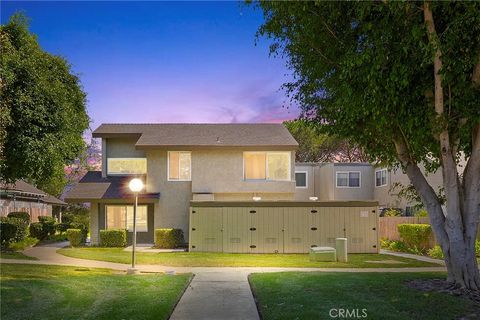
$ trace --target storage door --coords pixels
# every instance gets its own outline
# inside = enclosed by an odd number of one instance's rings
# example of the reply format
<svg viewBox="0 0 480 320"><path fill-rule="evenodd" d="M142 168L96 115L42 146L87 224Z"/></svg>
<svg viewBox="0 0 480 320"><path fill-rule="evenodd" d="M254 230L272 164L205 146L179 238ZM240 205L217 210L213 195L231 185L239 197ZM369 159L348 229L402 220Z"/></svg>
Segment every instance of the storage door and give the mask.
<svg viewBox="0 0 480 320"><path fill-rule="evenodd" d="M191 251L204 252L222 252L223 250L222 241L223 243L222 234L222 208L218 208L214 207L210 208L206 207L199 207L191 209L191 214L190 245Z"/></svg>
<svg viewBox="0 0 480 320"><path fill-rule="evenodd" d="M372 207L354 207L352 208L345 208L345 221L346 235L348 243L348 253L378 253L379 250L378 245L378 214L376 208Z"/></svg>
<svg viewBox="0 0 480 320"><path fill-rule="evenodd" d="M234 253L246 253L250 252L251 238L251 233L250 229L251 225L251 217L252 213L249 212L253 210L247 207L223 207L223 252Z"/></svg>
<svg viewBox="0 0 480 320"><path fill-rule="evenodd" d="M345 218L343 208L337 207L317 207L311 209L310 222L309 238L310 240L311 246L323 246L335 248L335 239L341 237L345 237Z"/></svg>
<svg viewBox="0 0 480 320"><path fill-rule="evenodd" d="M284 226L283 230L284 244L284 253L307 253L310 247L310 243L308 237L310 225L309 220L310 208L306 207L285 207L283 212L284 214Z"/></svg>
<svg viewBox="0 0 480 320"><path fill-rule="evenodd" d="M249 228L251 233L251 253L283 253L283 208L279 207L259 207L254 209L255 213L251 214L251 227Z"/></svg>

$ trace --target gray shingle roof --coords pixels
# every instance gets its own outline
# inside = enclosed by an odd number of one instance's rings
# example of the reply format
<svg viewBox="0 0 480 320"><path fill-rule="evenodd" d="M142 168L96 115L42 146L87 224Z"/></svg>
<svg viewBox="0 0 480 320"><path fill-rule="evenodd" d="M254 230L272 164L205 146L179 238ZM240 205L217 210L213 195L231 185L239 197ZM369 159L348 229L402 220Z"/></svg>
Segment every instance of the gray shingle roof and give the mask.
<svg viewBox="0 0 480 320"><path fill-rule="evenodd" d="M128 188L128 182L134 177L130 176L116 176L102 177L101 171L89 171L68 193L64 199L68 202L87 202L93 200L120 199L133 199L133 194ZM158 199L160 195L159 193L150 193L142 192L138 195L140 199Z"/></svg>
<svg viewBox="0 0 480 320"><path fill-rule="evenodd" d="M194 148L207 147L277 147L280 149L296 149L298 144L289 132L286 127L281 124L238 124L230 123L228 124L101 124L93 133L93 137L124 137L129 136L140 137L135 145L139 148L168 147L190 147Z"/></svg>
<svg viewBox="0 0 480 320"><path fill-rule="evenodd" d="M22 194L26 197L33 197L37 198L42 202L50 204L59 205L66 205L66 203L59 199L50 195L30 184L22 180L18 180L14 183L10 183L0 182L0 190L1 190L7 193L11 193Z"/></svg>

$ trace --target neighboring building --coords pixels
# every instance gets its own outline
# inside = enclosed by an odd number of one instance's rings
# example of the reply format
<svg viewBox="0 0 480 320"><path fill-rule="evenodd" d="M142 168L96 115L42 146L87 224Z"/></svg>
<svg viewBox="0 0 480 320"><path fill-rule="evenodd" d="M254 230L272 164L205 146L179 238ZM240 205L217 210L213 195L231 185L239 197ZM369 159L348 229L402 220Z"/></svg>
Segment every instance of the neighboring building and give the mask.
<svg viewBox="0 0 480 320"><path fill-rule="evenodd" d="M99 230L113 228L125 228L132 231L133 213L132 196L127 187L128 181L135 176L142 177L146 186L145 191L139 195L138 226L138 242L153 243L154 228L182 228L188 240L189 210L191 200L230 200L241 201L259 197L263 200L293 200L295 196L295 151L299 145L282 124L103 124L93 132L93 137L102 138L102 171L89 171L69 193L65 200L69 202L91 202L91 242L94 244L99 242Z"/></svg>
<svg viewBox="0 0 480 320"><path fill-rule="evenodd" d="M295 200L303 201L307 200L311 197L316 197L320 200L371 200L378 201L380 208L400 208L407 214L411 213L411 209L416 203L399 196L399 191L410 184L408 177L400 169L394 170L377 167L368 163L295 163L296 187ZM434 173L429 173L426 178L437 193L442 185L442 178L441 171L439 170Z"/></svg>
<svg viewBox="0 0 480 320"><path fill-rule="evenodd" d="M0 182L0 216L7 216L9 212L21 211L30 213L32 223L38 221L38 216L56 216L60 219L61 212L61 208L67 205L66 203L21 180L19 180L12 184L8 184Z"/></svg>

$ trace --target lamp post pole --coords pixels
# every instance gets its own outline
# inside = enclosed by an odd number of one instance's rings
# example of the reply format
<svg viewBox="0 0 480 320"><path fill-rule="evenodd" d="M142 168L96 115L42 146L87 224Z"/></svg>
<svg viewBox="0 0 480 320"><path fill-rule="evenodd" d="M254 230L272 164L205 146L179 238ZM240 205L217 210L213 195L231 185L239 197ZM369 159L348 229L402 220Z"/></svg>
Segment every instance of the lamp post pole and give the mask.
<svg viewBox="0 0 480 320"><path fill-rule="evenodd" d="M136 221L138 205L138 194L144 187L142 180L141 180L137 178L133 178L129 183L129 187L130 189L133 193L135 197L133 216L133 224L132 247L132 263L131 268L127 269L127 274L135 274L139 271L135 269L136 257L136 238L137 234L136 229Z"/></svg>
<svg viewBox="0 0 480 320"><path fill-rule="evenodd" d="M136 220L138 201L138 194L139 193L135 192L135 201L133 215L133 230L132 249L132 269L135 269L136 258L135 253L136 255L135 249L136 251L136 238L137 234L136 229Z"/></svg>

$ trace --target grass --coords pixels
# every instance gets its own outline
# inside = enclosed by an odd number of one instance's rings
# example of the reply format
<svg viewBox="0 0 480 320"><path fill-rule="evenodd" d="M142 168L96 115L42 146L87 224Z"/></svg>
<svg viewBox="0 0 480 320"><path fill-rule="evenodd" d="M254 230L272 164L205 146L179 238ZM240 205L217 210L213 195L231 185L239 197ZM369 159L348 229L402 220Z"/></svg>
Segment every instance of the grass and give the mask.
<svg viewBox="0 0 480 320"><path fill-rule="evenodd" d="M386 268L399 267L428 267L433 266L437 267L440 265L405 258L379 254L350 254L348 263L336 262L313 262L309 260L308 254L239 254L217 253L178 252L170 253L151 253L137 252L137 264L154 264L170 266L207 267L207 266L218 267L309 267L336 268L375 268L382 267ZM131 260L131 252L124 251L122 248L64 248L57 251L59 253L71 257L85 259L105 261L128 264ZM366 261L384 261L386 260L399 262L397 263L374 263Z"/></svg>
<svg viewBox="0 0 480 320"><path fill-rule="evenodd" d="M191 275L185 274L172 276L163 274L133 275L116 274L109 270L101 269L90 269L60 266L30 265L17 265L1 264L1 319L167 319L187 285Z"/></svg>
<svg viewBox="0 0 480 320"><path fill-rule="evenodd" d="M0 252L0 258L3 259L13 259L32 260L38 260L37 258L24 255L23 253L19 252L11 251L13 252L2 252L4 251Z"/></svg>
<svg viewBox="0 0 480 320"><path fill-rule="evenodd" d="M409 288L405 285L406 281L417 278L442 278L446 275L442 273L315 273L289 272L287 273L274 273L252 274L249 278L260 311L264 320L275 319L320 319L343 318L338 316L338 309L357 310L356 318L403 320L408 319L437 320L458 319L462 316L476 313L470 319L478 317L478 311L470 300L442 293L424 292ZM367 316L362 317L364 308Z"/></svg>

